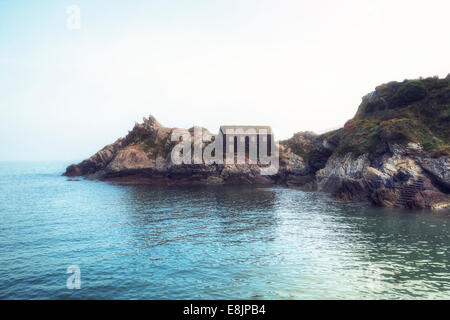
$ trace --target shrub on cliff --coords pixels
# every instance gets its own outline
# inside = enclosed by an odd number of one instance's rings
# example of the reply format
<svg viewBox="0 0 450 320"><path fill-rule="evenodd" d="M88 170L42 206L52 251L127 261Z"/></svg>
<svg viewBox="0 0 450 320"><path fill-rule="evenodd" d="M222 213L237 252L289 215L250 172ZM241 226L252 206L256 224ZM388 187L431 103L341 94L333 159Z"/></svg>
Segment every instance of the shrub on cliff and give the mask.
<svg viewBox="0 0 450 320"><path fill-rule="evenodd" d="M378 148L382 147L379 132L380 130L379 121L373 120L354 120L346 124L347 128L344 127L342 137L334 153L339 156L343 156L348 153L356 157L362 154L367 153L371 154L376 153Z"/></svg>
<svg viewBox="0 0 450 320"><path fill-rule="evenodd" d="M354 130L355 130L356 126L355 125L355 121L353 120L348 120L344 125L344 133L348 133L347 134Z"/></svg>
<svg viewBox="0 0 450 320"><path fill-rule="evenodd" d="M395 108L405 106L411 103L421 100L427 96L427 90L425 86L422 82L418 81L408 81L400 86L393 96L389 104L389 108Z"/></svg>
<svg viewBox="0 0 450 320"><path fill-rule="evenodd" d="M395 143L406 145L410 142L421 144L424 150L433 156L450 155L450 78L440 79L437 76L418 80L406 80L402 82L390 82L376 87L375 91L365 96L352 121L344 126L345 135L343 135L342 144L336 151L342 154L348 152L354 155L365 153L372 154L382 147L377 147L377 143L383 145ZM374 137L374 131L369 131L369 126L376 128L375 123L379 124L379 130Z"/></svg>
<svg viewBox="0 0 450 320"><path fill-rule="evenodd" d="M424 150L428 152L433 156L438 156L450 154L450 149L448 141L449 137L445 135L438 135L434 127L418 118L410 117L393 118L386 120L354 120L347 122L338 146L334 153L339 156L350 154L355 157L366 153L370 155L375 155L380 154L386 151L388 143L406 145L410 142L413 142L422 145ZM443 112L443 117L447 117L447 112ZM441 130L449 130L442 127ZM441 122L437 121L435 125Z"/></svg>
<svg viewBox="0 0 450 320"><path fill-rule="evenodd" d="M305 160L307 160L311 152L314 148L313 145L313 141L316 139L317 135L312 132L305 131L307 132L300 132L296 133L289 139L280 142L281 145L285 145L286 147L290 148L293 153L301 157Z"/></svg>
<svg viewBox="0 0 450 320"><path fill-rule="evenodd" d="M367 102L365 109L365 111L371 113L369 112L381 111L385 110L387 107L387 103L382 98L378 98Z"/></svg>

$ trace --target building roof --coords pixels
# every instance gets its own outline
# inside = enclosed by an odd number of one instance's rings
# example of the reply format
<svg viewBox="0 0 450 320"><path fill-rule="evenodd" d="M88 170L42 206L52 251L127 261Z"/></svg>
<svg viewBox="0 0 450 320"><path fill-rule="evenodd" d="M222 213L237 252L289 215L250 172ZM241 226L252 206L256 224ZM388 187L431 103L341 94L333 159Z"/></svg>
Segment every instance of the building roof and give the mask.
<svg viewBox="0 0 450 320"><path fill-rule="evenodd" d="M245 131L253 129L258 133L260 129L261 130L266 130L267 132L267 134L272 134L272 130L270 126L262 126L242 125L223 125L225 126L220 126L220 132L221 130L222 134L226 134L226 130L243 130Z"/></svg>

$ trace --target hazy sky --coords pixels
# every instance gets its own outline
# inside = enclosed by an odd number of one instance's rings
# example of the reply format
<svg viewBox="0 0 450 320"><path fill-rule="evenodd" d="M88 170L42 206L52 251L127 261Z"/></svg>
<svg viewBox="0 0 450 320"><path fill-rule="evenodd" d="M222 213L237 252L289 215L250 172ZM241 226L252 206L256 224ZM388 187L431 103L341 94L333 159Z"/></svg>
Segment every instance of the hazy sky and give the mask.
<svg viewBox="0 0 450 320"><path fill-rule="evenodd" d="M319 132L342 125L354 115L362 97L380 84L388 81L437 75L444 77L450 72L450 1L395 1L330 0L298 1L231 0L225 1L138 1L86 0L70 1L0 0L0 160L82 160L126 133L145 116L152 114L165 126L187 128L198 124L216 132L221 124L255 124L272 126L277 139L290 137L294 132L308 130ZM81 28L76 30L67 29L67 8L77 4L81 10Z"/></svg>

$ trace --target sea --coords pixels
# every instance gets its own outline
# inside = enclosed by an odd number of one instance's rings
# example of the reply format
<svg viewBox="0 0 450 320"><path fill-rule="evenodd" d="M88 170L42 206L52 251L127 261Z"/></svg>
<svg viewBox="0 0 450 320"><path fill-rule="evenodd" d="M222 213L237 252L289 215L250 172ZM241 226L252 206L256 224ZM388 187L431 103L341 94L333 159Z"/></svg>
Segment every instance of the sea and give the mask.
<svg viewBox="0 0 450 320"><path fill-rule="evenodd" d="M450 299L450 213L445 211L418 211L370 207L365 204L339 202L326 194L282 187L170 185L126 185L62 177L68 162L0 162L0 299Z"/></svg>

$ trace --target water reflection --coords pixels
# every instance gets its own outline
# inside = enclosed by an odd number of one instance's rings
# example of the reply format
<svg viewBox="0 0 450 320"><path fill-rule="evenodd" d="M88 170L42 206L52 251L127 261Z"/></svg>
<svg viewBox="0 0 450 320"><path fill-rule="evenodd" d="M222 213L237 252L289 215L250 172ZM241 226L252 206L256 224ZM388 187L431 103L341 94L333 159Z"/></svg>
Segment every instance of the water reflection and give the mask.
<svg viewBox="0 0 450 320"><path fill-rule="evenodd" d="M266 240L270 240L270 235L273 231L277 221L274 215L273 207L276 203L276 192L270 188L257 188L220 186L170 186L141 185L137 186L126 186L126 198L133 223L140 226L145 230L148 226L153 225L160 230L165 227L167 232L174 227L178 228L177 224L180 220L186 229L196 230L195 236L199 236L202 230L209 230L213 233L207 237L216 237L221 240L220 234L237 234L247 233L259 234Z"/></svg>
<svg viewBox="0 0 450 320"><path fill-rule="evenodd" d="M0 298L43 299L74 298L121 299L266 299L445 298L450 298L449 246L450 216L422 212L405 212L338 203L323 194L280 188L256 188L252 186L124 186L92 181L68 181L60 175L66 165L38 165L30 163L18 166L0 165L0 227ZM82 271L82 290L65 289L67 265L78 264Z"/></svg>
<svg viewBox="0 0 450 320"><path fill-rule="evenodd" d="M280 188L183 186L124 186L131 228L136 240L135 244L150 256L165 261L164 269L173 269L176 277L196 270L199 274L198 283L204 284L206 279L232 292L245 287L250 291L241 292L245 297L252 298L264 297L269 298L334 298L401 297L405 295L412 297L422 297L431 292L435 296L440 297L447 294L449 289L448 252L449 246L447 217L432 216L428 213L416 213L368 208L357 205L337 203L322 194ZM210 283L201 289L208 291Z"/></svg>
<svg viewBox="0 0 450 320"><path fill-rule="evenodd" d="M362 261L367 261L373 270L376 270L378 280L385 283L384 289L389 288L392 295L400 295L407 292L412 296L420 296L432 291L450 290L449 267L448 263L449 237L448 219L445 214L438 216L425 212L410 212L385 209L378 209L368 208L363 210L363 216L354 208L345 212L350 225L362 236L361 241L364 245L358 248L358 253Z"/></svg>

